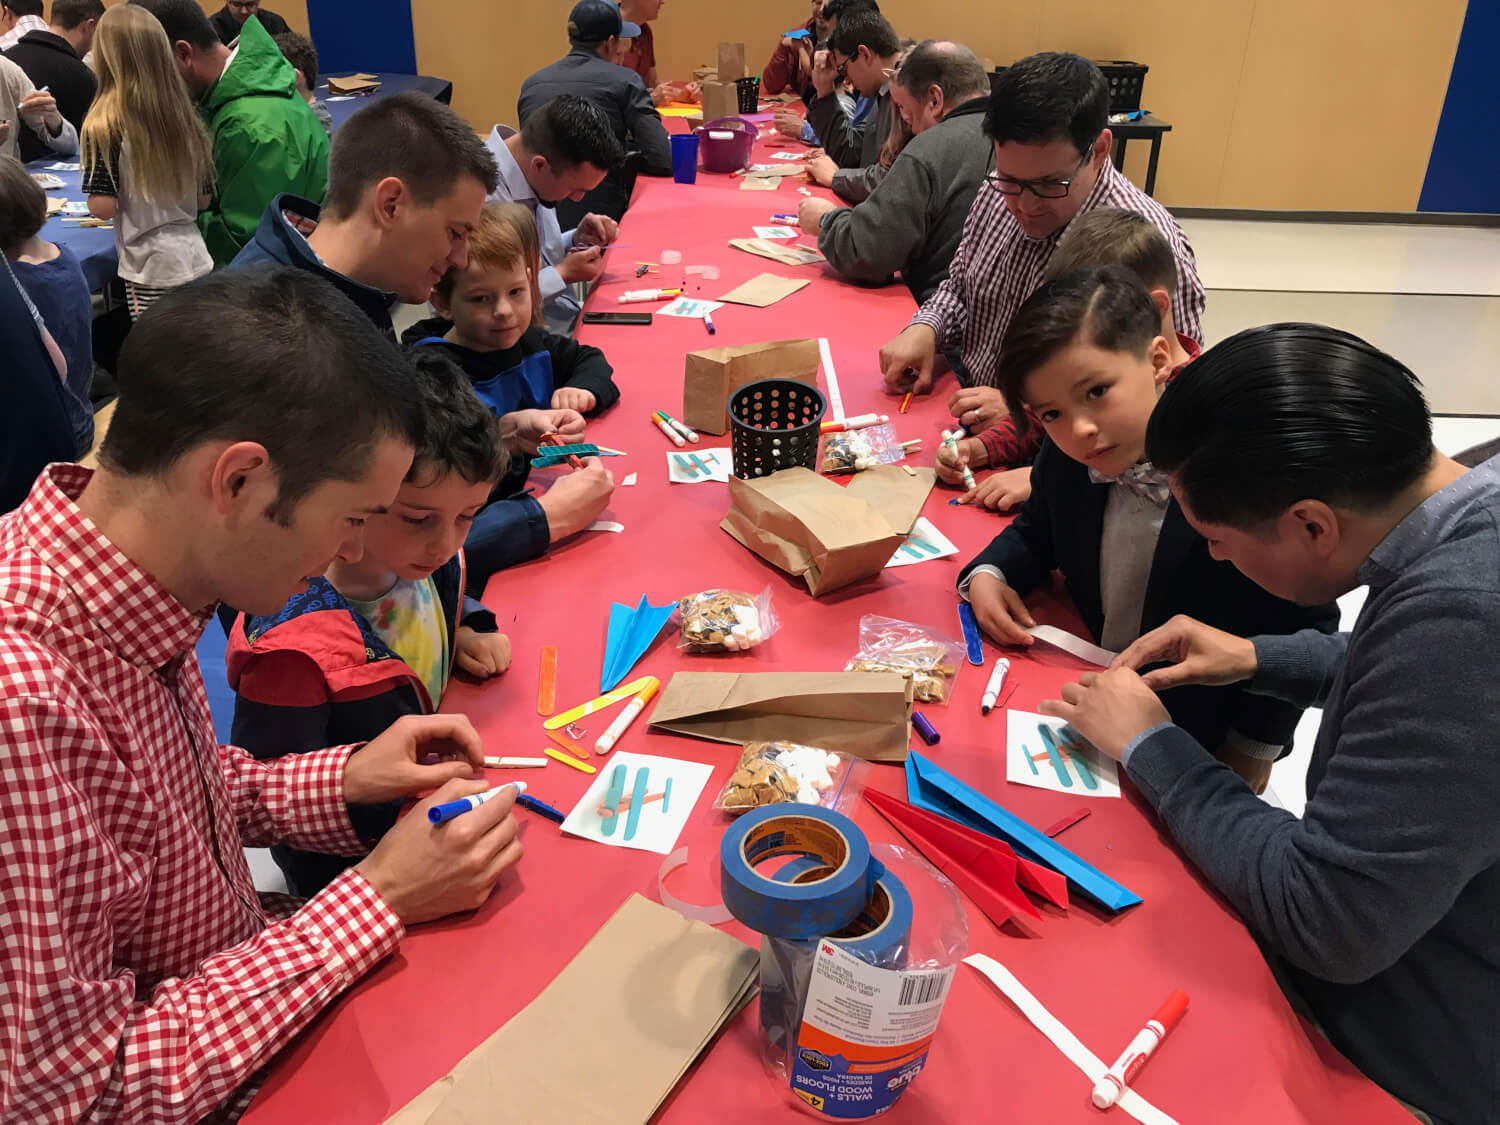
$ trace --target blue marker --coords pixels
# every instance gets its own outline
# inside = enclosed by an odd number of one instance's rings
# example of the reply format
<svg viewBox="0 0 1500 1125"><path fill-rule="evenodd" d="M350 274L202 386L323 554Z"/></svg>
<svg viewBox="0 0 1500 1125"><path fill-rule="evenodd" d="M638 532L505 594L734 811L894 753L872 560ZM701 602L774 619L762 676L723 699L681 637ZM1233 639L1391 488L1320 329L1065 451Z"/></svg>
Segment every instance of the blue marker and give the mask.
<svg viewBox="0 0 1500 1125"><path fill-rule="evenodd" d="M534 812L550 820L561 823L566 819L565 814L553 807L537 799L525 794L517 796L517 804Z"/></svg>
<svg viewBox="0 0 1500 1125"><path fill-rule="evenodd" d="M471 811L509 789L513 789L523 795L527 787L525 782L519 781L510 783L464 798L431 807L428 812L429 821L435 826Z"/></svg>

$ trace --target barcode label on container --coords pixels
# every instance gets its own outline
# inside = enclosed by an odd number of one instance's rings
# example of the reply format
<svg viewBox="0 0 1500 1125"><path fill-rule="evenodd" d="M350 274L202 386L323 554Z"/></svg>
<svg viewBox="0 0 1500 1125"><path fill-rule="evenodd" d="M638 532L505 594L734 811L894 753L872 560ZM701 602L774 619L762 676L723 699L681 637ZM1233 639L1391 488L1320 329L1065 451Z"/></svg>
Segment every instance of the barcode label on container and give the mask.
<svg viewBox="0 0 1500 1125"><path fill-rule="evenodd" d="M939 999L943 996L947 981L953 976L948 970L922 974L908 974L901 983L897 1005L908 1006L926 1004Z"/></svg>

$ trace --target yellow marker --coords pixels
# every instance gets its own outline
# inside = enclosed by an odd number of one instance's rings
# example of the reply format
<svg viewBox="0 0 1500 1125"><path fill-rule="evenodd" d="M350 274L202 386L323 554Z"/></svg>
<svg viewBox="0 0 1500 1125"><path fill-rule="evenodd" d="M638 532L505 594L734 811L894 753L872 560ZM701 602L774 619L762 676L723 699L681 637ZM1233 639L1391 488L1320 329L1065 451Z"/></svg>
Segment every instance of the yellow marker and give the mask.
<svg viewBox="0 0 1500 1125"><path fill-rule="evenodd" d="M648 684L655 683L659 686L659 681L653 676L646 676L616 688L595 699L549 719L543 725L546 730L555 730L564 727L598 710L640 693Z"/></svg>
<svg viewBox="0 0 1500 1125"><path fill-rule="evenodd" d="M593 765L580 761L573 757L560 751L548 748L543 751L550 758L588 774L594 774L598 771Z"/></svg>

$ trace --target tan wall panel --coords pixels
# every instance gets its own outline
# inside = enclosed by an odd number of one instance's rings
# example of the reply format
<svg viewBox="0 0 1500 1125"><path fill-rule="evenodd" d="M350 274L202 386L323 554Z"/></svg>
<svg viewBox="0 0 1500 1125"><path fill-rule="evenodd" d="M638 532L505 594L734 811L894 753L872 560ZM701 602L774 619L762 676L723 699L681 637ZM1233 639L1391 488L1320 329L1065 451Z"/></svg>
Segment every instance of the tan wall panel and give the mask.
<svg viewBox="0 0 1500 1125"><path fill-rule="evenodd" d="M1465 11L1465 0L1368 0L1314 3L1304 0L1257 0L1216 205L1227 207L1410 211L1416 209Z"/></svg>
<svg viewBox="0 0 1500 1125"><path fill-rule="evenodd" d="M1138 0L1125 14L1114 0L1053 0L1046 5L1038 50L1072 50L1094 58L1132 59L1149 64L1142 105L1174 126L1163 139L1155 196L1167 204L1210 205L1217 192L1255 0ZM1135 183L1144 184L1149 142L1136 140L1127 149L1127 172Z"/></svg>

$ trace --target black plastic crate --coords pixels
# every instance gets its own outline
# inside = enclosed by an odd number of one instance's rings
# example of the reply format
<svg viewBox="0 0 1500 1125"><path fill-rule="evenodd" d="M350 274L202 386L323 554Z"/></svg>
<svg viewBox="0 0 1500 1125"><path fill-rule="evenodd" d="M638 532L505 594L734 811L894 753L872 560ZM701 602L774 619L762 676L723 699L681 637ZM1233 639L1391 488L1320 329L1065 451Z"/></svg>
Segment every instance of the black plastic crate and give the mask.
<svg viewBox="0 0 1500 1125"><path fill-rule="evenodd" d="M1111 114L1136 111L1141 108L1143 85L1149 68L1147 64L1121 60L1094 60L1108 82L1110 93L1110 103L1109 110Z"/></svg>

